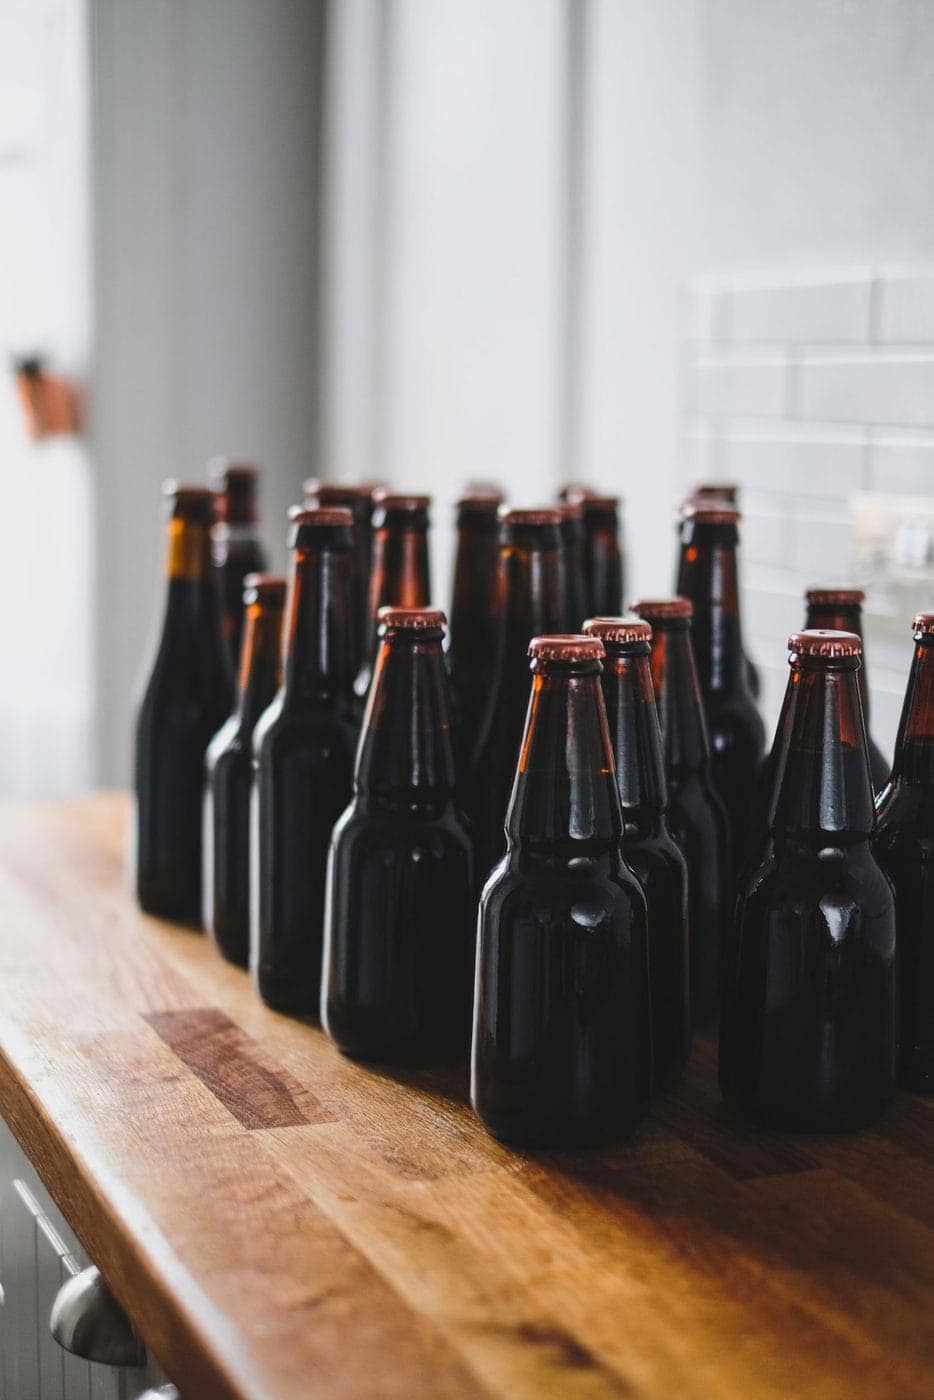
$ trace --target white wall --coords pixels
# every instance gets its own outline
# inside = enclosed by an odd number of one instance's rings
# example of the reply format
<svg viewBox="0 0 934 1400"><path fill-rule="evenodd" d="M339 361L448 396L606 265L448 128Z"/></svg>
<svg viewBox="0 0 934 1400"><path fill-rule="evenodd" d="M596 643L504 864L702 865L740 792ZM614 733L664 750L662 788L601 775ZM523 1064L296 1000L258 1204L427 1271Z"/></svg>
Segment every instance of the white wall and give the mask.
<svg viewBox="0 0 934 1400"><path fill-rule="evenodd" d="M317 375L317 201L322 3L309 0L91 0L93 26L95 202L95 360L93 374L93 449L98 488L100 666L98 686L100 777L105 782L127 782L133 693L157 610L161 539L159 484L168 475L202 480L205 459L217 452L254 458L264 467L263 506L275 561L285 563L285 510L315 462Z"/></svg>

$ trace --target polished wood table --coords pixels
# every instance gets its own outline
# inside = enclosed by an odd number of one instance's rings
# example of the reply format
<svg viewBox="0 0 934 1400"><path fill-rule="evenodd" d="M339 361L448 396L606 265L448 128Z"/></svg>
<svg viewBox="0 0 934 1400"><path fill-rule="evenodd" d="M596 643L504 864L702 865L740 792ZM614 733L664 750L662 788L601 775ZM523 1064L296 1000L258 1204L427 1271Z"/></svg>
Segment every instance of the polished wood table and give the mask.
<svg viewBox="0 0 934 1400"><path fill-rule="evenodd" d="M718 1101L713 1042L697 1043L683 1090L660 1101L633 1145L578 1155L516 1153L491 1142L469 1110L462 1073L397 1073L346 1062L315 1027L268 1012L254 997L246 974L223 963L203 936L140 915L127 889L124 855L129 808L123 795L106 795L60 803L0 807L0 1110L83 1243L187 1399L312 1400L317 1397L704 1397L928 1398L934 1391L934 1182L931 1171L934 1101L902 1095L877 1129L836 1139L752 1134L729 1124Z"/></svg>

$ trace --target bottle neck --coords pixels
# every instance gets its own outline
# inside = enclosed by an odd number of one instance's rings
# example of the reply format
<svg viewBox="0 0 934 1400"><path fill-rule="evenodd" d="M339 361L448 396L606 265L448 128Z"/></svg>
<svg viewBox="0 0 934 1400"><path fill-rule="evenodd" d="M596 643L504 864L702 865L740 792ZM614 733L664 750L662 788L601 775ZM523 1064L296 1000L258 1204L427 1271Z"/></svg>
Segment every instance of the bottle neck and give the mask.
<svg viewBox="0 0 934 1400"><path fill-rule="evenodd" d="M415 608L428 606L431 599L427 525L417 519L405 518L398 520L389 518L373 533L368 606L368 636L365 657L371 659L376 648L379 609L384 606Z"/></svg>
<svg viewBox="0 0 934 1400"><path fill-rule="evenodd" d="M209 524L173 516L167 523L166 575L170 582L200 583L213 585L211 528Z"/></svg>
<svg viewBox="0 0 934 1400"><path fill-rule="evenodd" d="M507 816L506 829L510 846L530 848L581 843L593 849L618 849L623 828L613 759L600 682L599 662L575 663L552 663L535 673L515 782Z"/></svg>
<svg viewBox="0 0 934 1400"><path fill-rule="evenodd" d="M490 628L497 614L498 607L499 531L497 518L477 515L461 521L458 530L450 626L450 642L452 654L475 639L488 646Z"/></svg>
<svg viewBox="0 0 934 1400"><path fill-rule="evenodd" d="M869 836L874 826L873 797L866 738L855 657L832 662L801 657L794 663L777 742L781 766L776 776L771 828L776 837L820 837Z"/></svg>
<svg viewBox="0 0 934 1400"><path fill-rule="evenodd" d="M281 606L257 601L247 606L240 662L238 713L242 728L251 731L262 712L272 700L280 685L282 645L282 622L283 612Z"/></svg>
<svg viewBox="0 0 934 1400"><path fill-rule="evenodd" d="M862 638L862 607L858 604L809 604L807 608L805 627L809 629L822 629L842 631L853 633ZM869 694L865 647L864 646L861 666L857 676L863 704L864 718L868 729L869 719Z"/></svg>
<svg viewBox="0 0 934 1400"><path fill-rule="evenodd" d="M455 784L454 760L451 739L447 673L443 659L441 630L387 632L380 644L356 762L355 787L358 793L382 802L396 803L402 800L427 805L441 805L449 799Z"/></svg>
<svg viewBox="0 0 934 1400"><path fill-rule="evenodd" d="M500 548L499 582L502 595L501 630L507 663L510 656L520 659L525 689L528 685L526 655L528 644L533 636L559 632L563 624L563 590L560 536L557 526L547 527L547 537L541 541L519 541L507 537Z"/></svg>
<svg viewBox="0 0 934 1400"><path fill-rule="evenodd" d="M892 783L934 788L934 636L923 635L916 645L898 731L892 775Z"/></svg>
<svg viewBox="0 0 934 1400"><path fill-rule="evenodd" d="M745 670L739 599L736 545L738 536L735 525L701 525L688 518L682 525L677 592L691 600L694 608L693 642L700 685L704 695L746 693Z"/></svg>
<svg viewBox="0 0 934 1400"><path fill-rule="evenodd" d="M285 702L326 706L341 697L350 697L353 677L352 622L350 604L350 551L346 548L336 549L325 543L318 546L298 545L295 550L289 582L283 642L283 667Z"/></svg>
<svg viewBox="0 0 934 1400"><path fill-rule="evenodd" d="M706 771L709 765L710 749L689 625L680 621L665 626L656 620L653 624L653 637L651 653L651 674L657 705L667 772L671 774Z"/></svg>
<svg viewBox="0 0 934 1400"><path fill-rule="evenodd" d="M622 808L626 817L638 823L657 821L667 808L667 790L658 713L652 681L648 643L642 644L637 652L631 647L623 650L617 642L605 641L606 657L603 674L603 687L609 730L616 759L616 770Z"/></svg>

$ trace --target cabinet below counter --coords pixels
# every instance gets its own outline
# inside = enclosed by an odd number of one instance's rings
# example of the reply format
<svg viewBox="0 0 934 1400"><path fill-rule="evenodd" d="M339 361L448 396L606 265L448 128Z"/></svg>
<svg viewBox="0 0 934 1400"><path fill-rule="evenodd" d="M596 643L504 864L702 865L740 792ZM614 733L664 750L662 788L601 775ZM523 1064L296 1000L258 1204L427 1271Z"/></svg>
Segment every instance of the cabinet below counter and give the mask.
<svg viewBox="0 0 934 1400"><path fill-rule="evenodd" d="M319 1400L323 1397L628 1397L749 1400L926 1397L934 1390L934 1172L934 1100L901 1094L882 1123L855 1137L809 1138L747 1132L728 1122L718 1101L714 1041L699 1036L682 1089L657 1101L647 1126L631 1146L572 1155L515 1153L489 1139L469 1109L463 1072L388 1071L343 1060L317 1027L271 1013L255 999L247 974L222 962L203 936L141 915L128 892L124 866L129 803L119 794L63 802L0 806L0 1113L88 1257L93 1259L164 1370L189 1400Z"/></svg>

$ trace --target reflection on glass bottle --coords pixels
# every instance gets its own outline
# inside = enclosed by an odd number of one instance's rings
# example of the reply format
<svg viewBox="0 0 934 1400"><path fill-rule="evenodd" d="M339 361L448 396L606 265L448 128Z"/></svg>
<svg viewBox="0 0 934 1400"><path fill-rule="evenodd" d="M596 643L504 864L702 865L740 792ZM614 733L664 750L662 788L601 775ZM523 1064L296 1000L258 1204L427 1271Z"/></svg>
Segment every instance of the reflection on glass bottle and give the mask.
<svg viewBox="0 0 934 1400"><path fill-rule="evenodd" d="M854 1129L874 1121L884 1109L893 1090L895 1058L895 910L891 888L870 847L875 817L858 679L860 640L854 634L813 630L794 634L789 640L792 673L781 718L769 836L760 865L741 887L732 941L733 965L726 979L721 1032L720 1077L724 1097L737 1113L768 1126L818 1132Z"/></svg>
<svg viewBox="0 0 934 1400"><path fill-rule="evenodd" d="M596 638L563 635L532 640L532 692L507 821L508 849L483 889L479 918L471 1078L472 1105L492 1134L516 1145L566 1146L615 1140L632 1134L646 1111L651 1087L651 1019L645 897L621 853L622 817L600 681L601 642Z"/></svg>
<svg viewBox="0 0 934 1400"><path fill-rule="evenodd" d="M227 645L222 634L220 604L212 566L210 530L215 518L214 496L210 489L166 483L164 490L169 509L166 570L167 590L160 639L137 713L135 751L135 821L134 844L135 886L140 904L146 912L185 922L200 923L202 911L202 802L205 754L209 741L231 711L233 700L233 675Z"/></svg>

